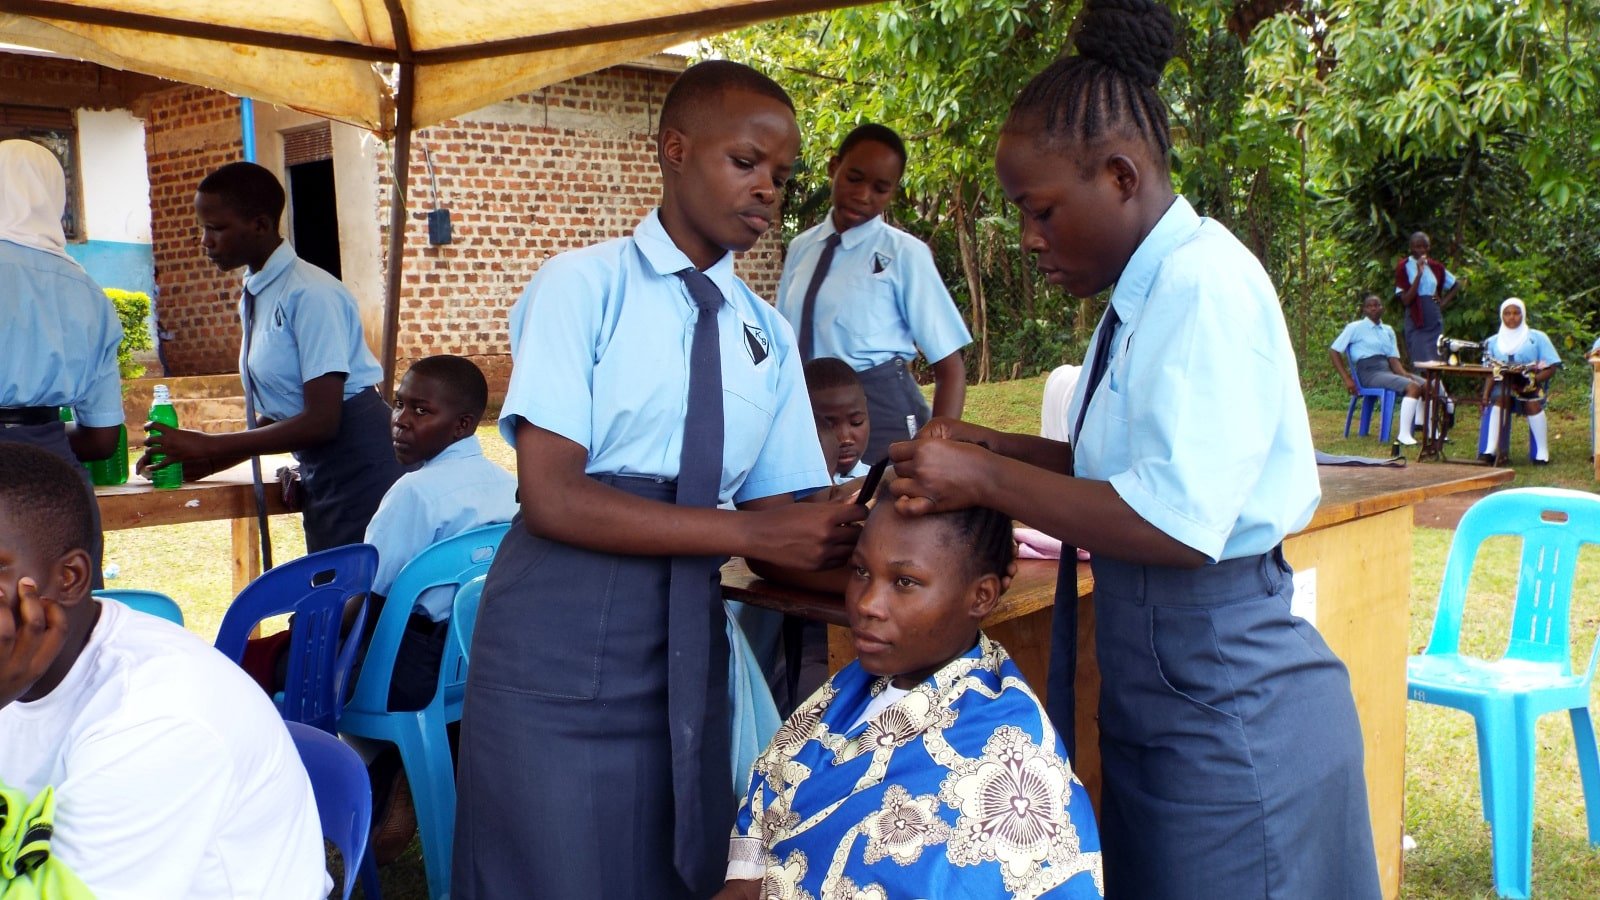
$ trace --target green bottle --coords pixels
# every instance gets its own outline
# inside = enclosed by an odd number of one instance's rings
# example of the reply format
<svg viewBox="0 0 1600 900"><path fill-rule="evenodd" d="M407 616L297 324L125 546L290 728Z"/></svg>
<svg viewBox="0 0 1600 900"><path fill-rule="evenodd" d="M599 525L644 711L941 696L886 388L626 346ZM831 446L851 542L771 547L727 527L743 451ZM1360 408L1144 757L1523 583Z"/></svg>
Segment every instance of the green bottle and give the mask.
<svg viewBox="0 0 1600 900"><path fill-rule="evenodd" d="M153 401L148 420L176 429L179 425L177 414L171 403L168 385L155 385L153 391ZM182 483L181 463L163 468L151 470L150 477L155 489L174 489L180 487ZM151 465L160 463L166 457L162 454L151 454Z"/></svg>
<svg viewBox="0 0 1600 900"><path fill-rule="evenodd" d="M91 482L98 486L108 486L126 484L129 474L127 444L127 434L125 425L119 425L118 443L113 455L105 459L81 463L89 473ZM69 424L74 422L74 416L70 407L60 407L59 417L62 422Z"/></svg>

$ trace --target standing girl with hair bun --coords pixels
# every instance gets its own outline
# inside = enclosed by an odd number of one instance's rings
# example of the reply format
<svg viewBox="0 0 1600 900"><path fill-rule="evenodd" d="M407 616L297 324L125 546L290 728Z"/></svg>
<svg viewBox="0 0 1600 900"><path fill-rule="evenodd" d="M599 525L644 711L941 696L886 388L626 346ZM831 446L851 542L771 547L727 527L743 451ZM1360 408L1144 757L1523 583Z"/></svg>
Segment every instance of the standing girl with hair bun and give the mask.
<svg viewBox="0 0 1600 900"><path fill-rule="evenodd" d="M1022 213L1022 244L1050 280L1078 298L1113 290L1068 414L1072 445L937 419L915 441L894 446L897 505L908 514L987 505L1094 553L1097 652L1102 676L1099 716L1104 777L1101 828L1108 898L1342 899L1380 897L1363 771L1361 732L1345 668L1311 625L1289 613L1293 584L1280 542L1309 521L1321 495L1296 362L1273 285L1255 257L1221 225L1201 217L1172 189L1167 115L1155 88L1176 42L1171 15L1152 0L1088 0L1076 40L1078 53L1054 62L1019 93L999 140L996 167L1001 186ZM1058 604L1047 701L1058 728L1070 734L1076 638L1076 579Z"/></svg>

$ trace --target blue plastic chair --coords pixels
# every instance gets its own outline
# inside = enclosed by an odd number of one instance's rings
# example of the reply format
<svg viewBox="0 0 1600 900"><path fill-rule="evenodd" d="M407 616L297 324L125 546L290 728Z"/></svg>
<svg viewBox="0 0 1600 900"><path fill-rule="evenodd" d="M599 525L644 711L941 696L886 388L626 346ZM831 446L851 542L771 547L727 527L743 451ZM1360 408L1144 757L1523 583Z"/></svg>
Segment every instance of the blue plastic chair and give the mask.
<svg viewBox="0 0 1600 900"><path fill-rule="evenodd" d="M1352 396L1348 407L1344 436L1349 437L1351 425L1358 404L1362 407L1358 434L1364 437L1369 435L1374 406L1381 403L1380 441L1385 444L1390 443L1392 438L1392 424L1396 392L1377 387L1369 388L1362 385L1354 363L1347 350L1345 356L1349 370L1357 388L1356 394Z"/></svg>
<svg viewBox="0 0 1600 900"><path fill-rule="evenodd" d="M484 577L509 526L502 523L465 532L428 547L399 572L380 613L352 698L345 708L340 727L343 734L392 742L399 750L415 808L430 896L437 899L449 894L456 794L454 768L446 726L461 719L471 634ZM428 589L443 586L457 592L443 650L438 687L428 705L419 711L389 711L388 702L396 655L409 616L418 597Z"/></svg>
<svg viewBox="0 0 1600 900"><path fill-rule="evenodd" d="M93 591L93 596L100 598L114 599L135 610L167 620L181 626L185 625L183 613L176 601L164 594L154 591L134 589L99 589Z"/></svg>
<svg viewBox="0 0 1600 900"><path fill-rule="evenodd" d="M1491 826L1495 885L1501 896L1526 898L1530 893L1537 719L1545 713L1567 711L1571 718L1586 806L1590 845L1600 846L1600 758L1588 704L1600 642L1596 642L1585 671L1573 673L1569 613L1575 566L1583 543L1600 543L1600 496L1566 489L1532 488L1493 493L1472 506L1459 523L1447 560L1432 635L1424 653L1407 661L1409 699L1464 710L1475 718L1484 816ZM1490 661L1459 654L1464 602L1474 559L1483 540L1499 534L1521 537L1522 549L1511 629L1503 659Z"/></svg>
<svg viewBox="0 0 1600 900"><path fill-rule="evenodd" d="M264 618L293 612L286 681L282 696L273 698L284 718L335 733L359 640L340 641L341 620L348 599L369 594L377 564L377 550L366 543L333 548L284 563L262 574L242 591L224 615L214 646L235 662L241 662L251 630ZM367 605L363 602L351 635L362 634Z"/></svg>
<svg viewBox="0 0 1600 900"><path fill-rule="evenodd" d="M333 736L303 723L285 722L308 774L316 799L323 837L337 847L343 860L344 870L342 898L349 900L356 881L354 875L358 871L366 900L379 900L380 893L375 864L367 846L371 823L371 789L364 764L356 751Z"/></svg>

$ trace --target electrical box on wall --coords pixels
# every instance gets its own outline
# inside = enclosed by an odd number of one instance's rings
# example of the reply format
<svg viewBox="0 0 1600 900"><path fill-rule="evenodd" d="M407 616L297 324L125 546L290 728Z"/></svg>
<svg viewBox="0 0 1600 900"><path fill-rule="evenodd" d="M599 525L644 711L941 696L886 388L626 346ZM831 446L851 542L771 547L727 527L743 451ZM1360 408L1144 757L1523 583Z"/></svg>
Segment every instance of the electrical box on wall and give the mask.
<svg viewBox="0 0 1600 900"><path fill-rule="evenodd" d="M450 210L445 208L431 210L427 214L429 244L434 245L443 245L452 243L452 227Z"/></svg>

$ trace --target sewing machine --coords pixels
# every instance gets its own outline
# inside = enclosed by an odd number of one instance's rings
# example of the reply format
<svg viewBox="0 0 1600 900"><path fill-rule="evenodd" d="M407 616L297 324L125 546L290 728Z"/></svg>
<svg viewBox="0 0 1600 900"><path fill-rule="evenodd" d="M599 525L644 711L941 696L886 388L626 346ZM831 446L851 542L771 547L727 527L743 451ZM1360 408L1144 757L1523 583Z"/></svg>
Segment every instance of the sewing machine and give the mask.
<svg viewBox="0 0 1600 900"><path fill-rule="evenodd" d="M1446 358L1450 365L1461 365L1459 354L1465 351L1473 351L1481 355L1482 343L1451 338L1441 335L1437 340L1437 350L1440 356Z"/></svg>

